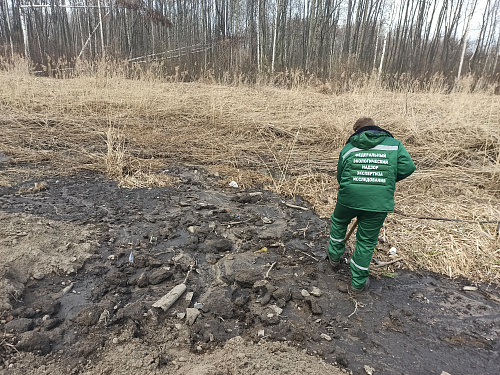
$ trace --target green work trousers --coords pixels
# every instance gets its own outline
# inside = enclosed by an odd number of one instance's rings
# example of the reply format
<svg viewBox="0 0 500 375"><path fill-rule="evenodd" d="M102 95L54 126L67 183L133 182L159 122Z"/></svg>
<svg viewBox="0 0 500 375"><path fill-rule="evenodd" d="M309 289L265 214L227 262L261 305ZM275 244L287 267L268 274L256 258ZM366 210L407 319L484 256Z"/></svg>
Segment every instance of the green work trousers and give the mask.
<svg viewBox="0 0 500 375"><path fill-rule="evenodd" d="M351 278L351 286L357 289L361 289L365 284L369 274L368 270L372 257L374 249L378 242L378 236L388 212L375 212L352 209L337 203L331 218L330 239L328 249L330 259L334 261L339 261L345 250L345 244L344 240L348 225L355 216L358 220L358 226L356 236L356 246L350 262Z"/></svg>

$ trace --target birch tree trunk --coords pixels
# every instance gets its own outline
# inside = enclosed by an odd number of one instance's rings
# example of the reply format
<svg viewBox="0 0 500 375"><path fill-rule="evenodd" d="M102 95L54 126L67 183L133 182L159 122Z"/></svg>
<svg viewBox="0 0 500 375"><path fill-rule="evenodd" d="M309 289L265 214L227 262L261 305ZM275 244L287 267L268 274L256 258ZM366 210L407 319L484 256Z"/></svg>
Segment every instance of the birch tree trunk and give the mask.
<svg viewBox="0 0 500 375"><path fill-rule="evenodd" d="M104 58L105 54L104 34L103 31L102 15L101 6L101 0L97 0L98 5L99 23L100 30L101 48L101 58Z"/></svg>
<svg viewBox="0 0 500 375"><path fill-rule="evenodd" d="M259 73L261 70L261 41L260 20L260 16L261 0L258 0L257 3L256 27L257 39L257 69Z"/></svg>
<svg viewBox="0 0 500 375"><path fill-rule="evenodd" d="M28 35L26 21L26 12L22 7L20 11L21 20L21 24L23 36L24 43L25 57L27 60L29 65L31 60L31 59Z"/></svg>
<svg viewBox="0 0 500 375"><path fill-rule="evenodd" d="M470 11L464 31L464 33L461 41L462 45L462 49L461 54L459 66L457 75L456 84L458 86L461 78L461 74L466 50L466 48L468 41L468 35L470 23L475 10L477 4L477 0L472 0L472 7Z"/></svg>
<svg viewBox="0 0 500 375"><path fill-rule="evenodd" d="M387 28L387 29L384 36L383 46L382 50L381 57L378 70L377 81L380 81L384 60L386 51L387 41L389 32L389 28Z"/></svg>
<svg viewBox="0 0 500 375"><path fill-rule="evenodd" d="M4 13L6 24L6 28L7 28L6 32L8 36L10 46L11 56L13 59L14 55L14 48L12 36L12 29L10 23L10 15L9 8L7 0L4 0L4 9L5 15Z"/></svg>
<svg viewBox="0 0 500 375"><path fill-rule="evenodd" d="M271 73L274 73L275 65L276 48L277 34L278 26L279 6L279 0L276 0L274 26L272 52Z"/></svg>

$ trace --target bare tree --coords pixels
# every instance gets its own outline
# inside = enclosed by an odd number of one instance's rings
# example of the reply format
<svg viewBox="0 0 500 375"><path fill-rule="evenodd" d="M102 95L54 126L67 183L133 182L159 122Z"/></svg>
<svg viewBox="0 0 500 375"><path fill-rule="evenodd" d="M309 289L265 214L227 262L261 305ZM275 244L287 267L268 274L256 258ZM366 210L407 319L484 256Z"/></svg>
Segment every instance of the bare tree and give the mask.
<svg viewBox="0 0 500 375"><path fill-rule="evenodd" d="M464 32L461 41L462 49L459 66L457 76L457 83L458 85L461 77L462 68L468 41L468 34L471 20L477 5L477 0L473 0L468 2L469 12L466 24L464 28Z"/></svg>
<svg viewBox="0 0 500 375"><path fill-rule="evenodd" d="M0 0L0 53L11 57L15 53L23 53L36 67L58 67L65 62L70 65L77 58L93 62L104 56L127 60L134 65L161 62L164 74L183 74L184 79L193 79L213 71L218 79L241 76L256 81L258 72L264 74L299 71L324 79L338 79L348 82L354 73L369 74L378 69L378 81L391 87L397 77L420 81L424 86L436 73L444 76L452 85L464 75L464 62L469 61L468 73L489 83L499 79L498 55L500 46L500 0L486 0L479 33L473 39L470 32L472 16L477 15L477 0L185 0L36 0Z"/></svg>

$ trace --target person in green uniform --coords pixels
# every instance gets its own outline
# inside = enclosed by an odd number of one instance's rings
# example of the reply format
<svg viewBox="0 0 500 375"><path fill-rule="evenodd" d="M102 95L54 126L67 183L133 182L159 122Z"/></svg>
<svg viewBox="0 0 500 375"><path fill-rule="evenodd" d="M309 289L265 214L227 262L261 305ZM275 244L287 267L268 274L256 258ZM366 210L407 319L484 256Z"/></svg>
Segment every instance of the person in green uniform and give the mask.
<svg viewBox="0 0 500 375"><path fill-rule="evenodd" d="M336 207L331 217L330 239L328 249L328 258L334 269L338 269L341 257L345 250L345 238L348 225L355 216L358 221L358 227L356 235L356 246L350 262L351 280L351 290L356 293L364 290L369 286L368 270L381 228L388 213L394 211L394 201L395 183L411 175L415 170L415 166L409 154L401 142L395 139L388 131L376 126L374 120L365 116L357 120L353 127L354 133L340 153L337 171L337 178L339 185Z"/></svg>

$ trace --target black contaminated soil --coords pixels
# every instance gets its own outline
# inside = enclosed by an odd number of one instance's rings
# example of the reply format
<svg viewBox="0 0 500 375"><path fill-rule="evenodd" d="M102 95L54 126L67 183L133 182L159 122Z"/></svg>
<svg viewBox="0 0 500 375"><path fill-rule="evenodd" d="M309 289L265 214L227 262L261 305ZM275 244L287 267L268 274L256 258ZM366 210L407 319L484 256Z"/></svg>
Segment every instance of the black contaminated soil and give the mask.
<svg viewBox="0 0 500 375"><path fill-rule="evenodd" d="M349 282L348 264L335 273L325 259L329 221L320 217L301 198L291 199L263 190L248 190L218 186L216 177L194 167L177 166L167 172L180 178L180 182L174 187L147 189L120 189L116 183L96 174L83 174L70 178L47 178L48 190L30 194L17 194L22 184L10 188L0 187L0 209L5 212L29 213L55 220L96 225L99 240L93 255L77 273L28 281L22 297L12 301L15 310L1 313L5 323L0 325L2 332L9 332L1 353L0 369L16 361L16 351L32 352L41 357L56 352L68 364L80 357L91 358L109 334L132 329L134 337L146 337L143 330L172 326L184 319L186 308L195 308L201 313L189 327L189 339L193 352L204 352L238 335L251 340L274 340L287 341L360 374L365 374L365 364L376 370L375 374L439 374L443 371L453 374L499 374L500 297L496 286L478 285L476 290L467 291L462 288L473 284L466 280L452 280L436 274L398 270L396 278L372 278L369 292L355 296L339 292L338 287ZM151 306L175 286L185 281L191 299L182 296L167 312ZM70 278L73 290L64 294L60 291ZM158 358L158 367L169 358ZM79 373L76 364L69 372ZM308 208L304 210L286 204Z"/></svg>

